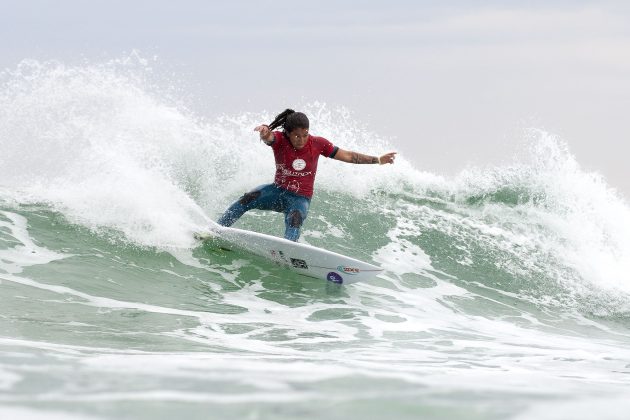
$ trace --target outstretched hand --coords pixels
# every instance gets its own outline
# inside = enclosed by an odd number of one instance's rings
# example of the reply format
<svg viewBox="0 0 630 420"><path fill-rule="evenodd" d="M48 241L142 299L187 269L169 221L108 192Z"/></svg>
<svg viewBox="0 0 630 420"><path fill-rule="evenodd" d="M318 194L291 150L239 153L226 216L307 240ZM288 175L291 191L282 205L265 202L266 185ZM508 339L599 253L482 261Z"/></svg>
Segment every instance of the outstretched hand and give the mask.
<svg viewBox="0 0 630 420"><path fill-rule="evenodd" d="M387 164L392 164L394 163L397 152L389 152L379 157L379 163L380 165Z"/></svg>
<svg viewBox="0 0 630 420"><path fill-rule="evenodd" d="M256 131L260 133L260 138L262 139L266 139L270 136L269 135L271 132L270 128L266 125L260 125L255 128L254 131Z"/></svg>

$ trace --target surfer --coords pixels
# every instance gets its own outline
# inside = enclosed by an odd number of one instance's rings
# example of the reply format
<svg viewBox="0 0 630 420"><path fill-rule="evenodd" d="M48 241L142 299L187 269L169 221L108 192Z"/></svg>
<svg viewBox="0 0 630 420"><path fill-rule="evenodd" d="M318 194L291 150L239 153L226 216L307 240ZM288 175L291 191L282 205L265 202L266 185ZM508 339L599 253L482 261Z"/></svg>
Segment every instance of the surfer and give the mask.
<svg viewBox="0 0 630 420"><path fill-rule="evenodd" d="M245 194L228 208L218 221L221 226L231 226L247 211L253 209L269 210L284 213L285 219L285 238L296 242L300 235L300 229L307 216L313 189L319 156L356 164L394 164L396 152L392 152L379 156L371 156L338 148L323 137L312 136L309 132L309 120L304 113L287 109L281 113L268 125L257 126L254 130L259 132L261 141L273 149L276 166L274 183L263 185ZM281 126L283 131L273 131Z"/></svg>

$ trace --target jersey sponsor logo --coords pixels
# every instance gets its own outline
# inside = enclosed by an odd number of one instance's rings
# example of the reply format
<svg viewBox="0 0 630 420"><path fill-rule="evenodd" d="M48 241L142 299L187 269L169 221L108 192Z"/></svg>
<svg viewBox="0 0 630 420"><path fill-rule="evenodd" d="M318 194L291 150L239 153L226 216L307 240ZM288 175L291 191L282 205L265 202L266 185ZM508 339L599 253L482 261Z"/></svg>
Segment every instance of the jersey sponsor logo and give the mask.
<svg viewBox="0 0 630 420"><path fill-rule="evenodd" d="M301 177L305 177L311 175L312 175L312 171L304 172L296 172L285 169L282 169L282 175L284 176Z"/></svg>
<svg viewBox="0 0 630 420"><path fill-rule="evenodd" d="M360 273L360 268L342 266L338 266L337 269L338 271L351 275L356 275Z"/></svg>
<svg viewBox="0 0 630 420"><path fill-rule="evenodd" d="M303 159L297 158L299 159L295 159L292 163L292 167L297 171L301 171L306 167L306 163Z"/></svg>

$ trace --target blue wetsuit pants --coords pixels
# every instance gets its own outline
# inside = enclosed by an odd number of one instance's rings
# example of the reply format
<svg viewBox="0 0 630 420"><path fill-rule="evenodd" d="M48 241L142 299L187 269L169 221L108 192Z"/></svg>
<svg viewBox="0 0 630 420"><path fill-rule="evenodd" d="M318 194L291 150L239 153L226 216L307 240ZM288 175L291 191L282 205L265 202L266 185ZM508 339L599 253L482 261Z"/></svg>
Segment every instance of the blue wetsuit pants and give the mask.
<svg viewBox="0 0 630 420"><path fill-rule="evenodd" d="M218 223L223 226L230 226L234 223L246 212L252 209L269 210L284 213L285 217L285 238L293 241L297 241L300 235L300 229L304 220L306 219L310 203L310 199L293 193L283 189L274 184L263 185L245 194L238 200L231 205L219 219Z"/></svg>

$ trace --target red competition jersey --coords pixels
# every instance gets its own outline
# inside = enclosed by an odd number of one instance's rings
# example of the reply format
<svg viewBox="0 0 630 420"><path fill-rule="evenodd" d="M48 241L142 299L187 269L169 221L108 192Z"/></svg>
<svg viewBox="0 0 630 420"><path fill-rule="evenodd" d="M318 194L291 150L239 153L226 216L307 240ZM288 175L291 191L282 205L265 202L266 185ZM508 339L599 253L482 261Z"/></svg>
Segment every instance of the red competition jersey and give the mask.
<svg viewBox="0 0 630 420"><path fill-rule="evenodd" d="M289 139L285 136L283 132L275 131L274 134L275 139L271 146L275 155L276 169L274 183L280 187L294 193L308 198L312 198L314 184L318 161L320 155L331 158L335 155L338 149L331 142L324 138L309 135L305 146L299 150L294 149Z"/></svg>

